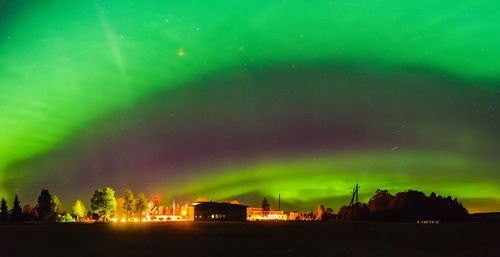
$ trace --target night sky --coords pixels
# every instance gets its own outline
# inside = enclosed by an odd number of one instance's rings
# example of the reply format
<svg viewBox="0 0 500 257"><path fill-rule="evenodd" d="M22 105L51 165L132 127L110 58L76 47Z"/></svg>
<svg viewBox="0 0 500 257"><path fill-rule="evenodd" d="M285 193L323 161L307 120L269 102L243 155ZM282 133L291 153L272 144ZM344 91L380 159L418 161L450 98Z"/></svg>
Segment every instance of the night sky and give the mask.
<svg viewBox="0 0 500 257"><path fill-rule="evenodd" d="M359 182L361 200L367 200L379 187L394 192L413 189L458 197L470 211L500 211L500 14L498 1L402 1L398 0L366 1L262 0L180 1L0 0L0 197L11 199L17 193L23 203L34 203L43 186L60 197L67 208L78 198L87 202L96 188L110 185L120 195L126 187L158 197L166 205L174 198L187 201L202 197L215 200L239 200L245 204L256 205L266 196L274 207L279 193L287 210L311 210L321 203L334 209L350 201L349 191Z"/></svg>

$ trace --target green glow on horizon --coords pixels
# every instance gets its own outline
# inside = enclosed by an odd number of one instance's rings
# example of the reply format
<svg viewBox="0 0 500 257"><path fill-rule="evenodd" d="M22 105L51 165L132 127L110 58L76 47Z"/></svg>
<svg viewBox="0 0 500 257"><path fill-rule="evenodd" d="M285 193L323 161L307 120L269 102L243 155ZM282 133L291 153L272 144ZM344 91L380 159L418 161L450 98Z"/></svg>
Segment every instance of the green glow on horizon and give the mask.
<svg viewBox="0 0 500 257"><path fill-rule="evenodd" d="M500 207L500 189L497 184L497 179L496 171L500 168L498 164L457 154L449 154L426 152L391 152L387 153L377 152L359 152L355 153L327 154L316 156L303 156L291 159L278 159L270 161L263 161L251 164L243 164L239 167L212 170L194 178L181 178L173 183L178 186L167 187L165 195L188 195L216 200L225 199L256 192L266 197L275 197L279 194L292 203L297 202L302 209L306 206L300 205L301 201L305 202L307 207L314 206L318 204L328 204L335 208L345 204L354 185L359 183L362 187L360 200L366 202L377 189L387 189L394 193L405 191L409 189L420 190L428 194L432 192L446 196L450 194L454 197L458 197L472 212L483 211L493 211ZM472 198L494 198L498 203L487 206L474 202ZM476 170L475 174L468 173L472 169ZM339 197L342 199L327 199Z"/></svg>

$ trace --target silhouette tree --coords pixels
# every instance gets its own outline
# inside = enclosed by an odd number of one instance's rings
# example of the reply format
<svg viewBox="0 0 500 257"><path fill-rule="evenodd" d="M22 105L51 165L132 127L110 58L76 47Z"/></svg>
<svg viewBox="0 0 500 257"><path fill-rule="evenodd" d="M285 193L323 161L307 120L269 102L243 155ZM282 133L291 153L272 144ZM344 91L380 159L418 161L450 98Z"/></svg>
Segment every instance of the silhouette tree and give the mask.
<svg viewBox="0 0 500 257"><path fill-rule="evenodd" d="M388 192L388 190L383 190L377 189L375 195L372 196L368 203L368 208L370 212L373 219L380 220L388 219L392 214L391 211L391 203L394 199L395 197Z"/></svg>
<svg viewBox="0 0 500 257"><path fill-rule="evenodd" d="M334 218L334 212L332 208L326 208L326 212L325 212L327 219L331 219Z"/></svg>
<svg viewBox="0 0 500 257"><path fill-rule="evenodd" d="M39 220L44 221L55 219L54 214L52 207L52 197L48 190L46 189L42 189L40 196L38 198L38 203L36 208L38 212Z"/></svg>
<svg viewBox="0 0 500 257"><path fill-rule="evenodd" d="M270 209L270 205L266 198L264 198L261 205L264 212L268 212Z"/></svg>
<svg viewBox="0 0 500 257"><path fill-rule="evenodd" d="M1 201L0 212L0 221L3 222L7 222L9 218L8 213L8 209L6 200L3 197Z"/></svg>
<svg viewBox="0 0 500 257"><path fill-rule="evenodd" d="M453 199L449 196L445 198L441 196L437 196L434 192L428 197L422 192L411 190L400 192L393 196L386 190L379 189L369 201L366 211L363 206L355 206L352 208L345 206L341 207L337 216L338 220L375 220L398 221L412 221L426 219L434 219L446 221L460 221L468 218L468 212L457 199Z"/></svg>
<svg viewBox="0 0 500 257"><path fill-rule="evenodd" d="M18 223L23 221L22 209L20 205L20 202L17 195L15 195L15 197L12 211L12 215L11 217L12 221Z"/></svg>
<svg viewBox="0 0 500 257"><path fill-rule="evenodd" d="M148 201L147 197L142 193L139 193L136 198L134 202L134 211L138 213L139 213L140 221L142 221L142 216L147 207Z"/></svg>
<svg viewBox="0 0 500 257"><path fill-rule="evenodd" d="M124 206L125 208L127 218L127 222L129 220L130 214L134 209L134 196L131 190L130 189L126 189L124 193L123 197L125 200Z"/></svg>
<svg viewBox="0 0 500 257"><path fill-rule="evenodd" d="M116 213L116 204L117 206L115 195L114 197L115 192L112 188L107 187L103 189L99 189L95 190L94 194L91 200L91 208L93 212L103 218L104 222L108 220Z"/></svg>
<svg viewBox="0 0 500 257"><path fill-rule="evenodd" d="M351 206L342 206L339 210L339 211L337 215L337 220L346 221L351 221L366 220L370 218L370 213L368 207L368 205L363 203L356 203Z"/></svg>
<svg viewBox="0 0 500 257"><path fill-rule="evenodd" d="M78 220L83 217L84 217L86 213L86 209L85 206L81 200L76 200L75 204L72 207L72 213L77 219Z"/></svg>
<svg viewBox="0 0 500 257"><path fill-rule="evenodd" d="M389 190L383 190L377 189L375 195L372 196L368 203L368 206L371 212L382 212L386 211L390 209L390 202L395 198L387 191Z"/></svg>

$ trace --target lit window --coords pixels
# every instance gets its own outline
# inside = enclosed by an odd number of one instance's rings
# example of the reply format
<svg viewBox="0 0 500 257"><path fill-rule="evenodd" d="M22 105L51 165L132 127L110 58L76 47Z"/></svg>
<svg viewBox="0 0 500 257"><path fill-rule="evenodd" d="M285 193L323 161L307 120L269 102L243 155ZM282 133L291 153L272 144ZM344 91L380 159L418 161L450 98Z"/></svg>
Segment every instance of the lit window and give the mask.
<svg viewBox="0 0 500 257"><path fill-rule="evenodd" d="M214 214L213 215L212 213L211 218L214 219Z"/></svg>

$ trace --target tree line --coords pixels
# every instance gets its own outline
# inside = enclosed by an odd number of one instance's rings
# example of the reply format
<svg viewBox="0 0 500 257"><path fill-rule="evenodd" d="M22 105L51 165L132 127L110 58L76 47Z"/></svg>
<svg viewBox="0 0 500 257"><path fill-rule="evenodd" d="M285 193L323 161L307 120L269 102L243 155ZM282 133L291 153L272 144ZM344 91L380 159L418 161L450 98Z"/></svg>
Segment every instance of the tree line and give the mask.
<svg viewBox="0 0 500 257"><path fill-rule="evenodd" d="M467 209L455 198L438 196L433 192L428 196L424 193L419 191L411 190L400 192L394 195L390 194L387 190L382 190L378 189L368 202L368 204L364 203L356 203L351 206L342 206L337 214L336 219L342 221L362 220L379 221L406 221L429 220L454 221L465 221L469 216Z"/></svg>
<svg viewBox="0 0 500 257"><path fill-rule="evenodd" d="M0 222L4 223L8 222L17 223L28 221L55 222L70 222L88 220L97 220L108 221L119 214L128 220L132 217L138 217L139 222L143 219L143 215L147 209L151 204L145 194L140 193L135 196L130 189L125 190L123 197L116 198L114 190L108 187L95 190L90 202L90 210L87 211L85 204L80 200L76 200L69 211L65 210L60 200L56 195L52 195L47 189L42 189L35 206L27 204L22 207L18 195L15 195L12 209L9 209L6 199L2 198L0 205Z"/></svg>
<svg viewBox="0 0 500 257"><path fill-rule="evenodd" d="M8 209L7 202L3 197L0 205L0 222L12 222L17 223L25 221L31 221L35 220L46 221L62 217L65 211L58 197L54 195L50 195L49 191L44 189L38 198L38 204L34 207L28 204L21 208L20 199L19 201L18 195L15 195L13 206L11 210Z"/></svg>
<svg viewBox="0 0 500 257"><path fill-rule="evenodd" d="M155 203L149 201L145 194L140 193L135 196L130 189L125 190L122 196L117 198L113 189L108 187L95 190L90 202L90 210L87 211L85 205L81 200L77 200L69 211L65 210L61 202L57 196L53 195L46 189L42 190L34 207L28 204L21 208L20 199L15 195L12 209L8 209L7 202L2 198L0 206L0 222L10 222L17 223L26 221L61 222L69 222L89 220L97 220L108 221L113 218L120 218L128 221L133 219L141 222L146 214L156 215L177 214L169 207L159 206ZM386 190L378 189L367 203L355 203L349 206L342 206L339 210L337 215L333 214L333 209L319 205L317 215L311 212L307 218L319 220L325 220L336 219L340 221L404 221L427 220L458 221L466 220L469 216L467 209L455 198L438 196L434 192L427 196L422 192L410 190L392 195ZM262 204L263 211L269 211L269 204L265 198ZM178 205L173 210L180 210Z"/></svg>

